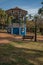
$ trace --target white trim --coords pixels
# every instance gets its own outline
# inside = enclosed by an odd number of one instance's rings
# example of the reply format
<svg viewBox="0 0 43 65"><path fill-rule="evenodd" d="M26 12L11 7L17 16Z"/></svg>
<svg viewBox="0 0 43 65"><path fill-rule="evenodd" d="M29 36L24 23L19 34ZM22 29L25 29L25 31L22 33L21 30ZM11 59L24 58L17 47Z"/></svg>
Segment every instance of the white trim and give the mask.
<svg viewBox="0 0 43 65"><path fill-rule="evenodd" d="M19 35L21 35L21 27L19 27Z"/></svg>
<svg viewBox="0 0 43 65"><path fill-rule="evenodd" d="M13 34L13 28L11 28L11 34Z"/></svg>

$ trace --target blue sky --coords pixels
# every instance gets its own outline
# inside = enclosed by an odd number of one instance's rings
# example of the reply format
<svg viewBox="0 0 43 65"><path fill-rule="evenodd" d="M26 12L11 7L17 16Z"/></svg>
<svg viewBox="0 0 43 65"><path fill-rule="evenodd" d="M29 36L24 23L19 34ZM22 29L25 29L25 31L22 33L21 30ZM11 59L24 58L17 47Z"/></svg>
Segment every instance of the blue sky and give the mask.
<svg viewBox="0 0 43 65"><path fill-rule="evenodd" d="M37 13L38 9L42 6L41 3L43 0L0 0L0 8L5 9L3 10L7 10L11 8L15 8L17 6L28 11L29 14L33 14Z"/></svg>

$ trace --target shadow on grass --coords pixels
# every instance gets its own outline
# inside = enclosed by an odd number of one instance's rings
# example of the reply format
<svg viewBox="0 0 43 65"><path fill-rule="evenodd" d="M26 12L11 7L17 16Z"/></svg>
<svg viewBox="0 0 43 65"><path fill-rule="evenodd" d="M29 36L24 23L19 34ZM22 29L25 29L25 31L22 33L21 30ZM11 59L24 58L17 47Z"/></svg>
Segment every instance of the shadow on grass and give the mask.
<svg viewBox="0 0 43 65"><path fill-rule="evenodd" d="M43 65L43 62L42 62L36 59L42 57L43 57L43 51L35 50L22 48L15 47L9 44L0 44L0 65L36 65L33 63L37 63L37 65ZM32 63L32 61L33 61L33 62Z"/></svg>

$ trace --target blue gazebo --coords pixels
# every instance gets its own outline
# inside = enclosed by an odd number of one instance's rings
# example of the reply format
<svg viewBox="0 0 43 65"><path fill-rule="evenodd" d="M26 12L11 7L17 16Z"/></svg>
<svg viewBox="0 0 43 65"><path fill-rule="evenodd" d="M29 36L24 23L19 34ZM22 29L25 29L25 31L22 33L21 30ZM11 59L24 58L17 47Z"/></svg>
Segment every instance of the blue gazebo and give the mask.
<svg viewBox="0 0 43 65"><path fill-rule="evenodd" d="M15 22L15 23L9 25L8 29L8 31L9 29L11 34L21 35L23 35L21 36L26 35L26 23L22 22L24 23Z"/></svg>
<svg viewBox="0 0 43 65"><path fill-rule="evenodd" d="M9 16L9 11L11 15L14 16L14 19L13 19L11 24L9 25L8 29L10 29L10 33L12 34L21 35L26 35L26 19L27 11L24 10L17 7L16 8L8 10L7 12ZM10 12L10 10L11 10L11 11Z"/></svg>

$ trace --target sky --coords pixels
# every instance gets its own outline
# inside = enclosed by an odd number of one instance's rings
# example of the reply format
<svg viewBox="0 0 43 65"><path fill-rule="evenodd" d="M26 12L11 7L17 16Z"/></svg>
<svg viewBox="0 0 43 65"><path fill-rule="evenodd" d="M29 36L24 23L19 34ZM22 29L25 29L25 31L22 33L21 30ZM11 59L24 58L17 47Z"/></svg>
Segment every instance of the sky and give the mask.
<svg viewBox="0 0 43 65"><path fill-rule="evenodd" d="M28 13L28 14L32 14L32 15L37 13L39 8L43 7L42 6L41 3L43 0L0 0L0 8L1 8L5 10L6 10L17 7L21 8L29 12Z"/></svg>

